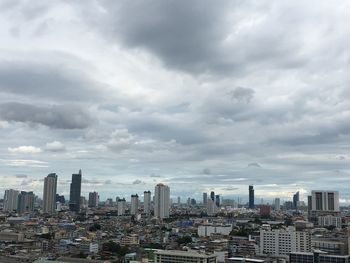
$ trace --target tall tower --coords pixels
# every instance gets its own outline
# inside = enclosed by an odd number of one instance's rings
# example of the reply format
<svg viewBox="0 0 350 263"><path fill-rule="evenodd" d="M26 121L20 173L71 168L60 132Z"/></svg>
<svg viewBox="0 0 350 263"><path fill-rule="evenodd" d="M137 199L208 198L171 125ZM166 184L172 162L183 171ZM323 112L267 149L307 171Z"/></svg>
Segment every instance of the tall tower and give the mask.
<svg viewBox="0 0 350 263"><path fill-rule="evenodd" d="M99 202L99 197L97 192L90 192L89 195L88 206L91 207L97 207Z"/></svg>
<svg viewBox="0 0 350 263"><path fill-rule="evenodd" d="M154 216L162 219L165 218L169 218L170 210L170 188L167 186L163 184L158 184L155 186L154 215Z"/></svg>
<svg viewBox="0 0 350 263"><path fill-rule="evenodd" d="M126 215L125 214L126 205L126 201L123 197L122 199L118 199L117 204L117 210L118 216Z"/></svg>
<svg viewBox="0 0 350 263"><path fill-rule="evenodd" d="M55 212L56 201L57 183L57 174L53 173L50 173L44 180L43 200L43 212L51 214Z"/></svg>
<svg viewBox="0 0 350 263"><path fill-rule="evenodd" d="M139 203L139 199L137 194L133 195L131 195L131 205L130 214L133 215L134 215L138 214Z"/></svg>
<svg viewBox="0 0 350 263"><path fill-rule="evenodd" d="M70 185L70 196L69 207L71 211L78 212L80 211L80 203L81 189L82 173L80 169L78 174L72 174L72 181Z"/></svg>
<svg viewBox="0 0 350 263"><path fill-rule="evenodd" d="M296 209L298 205L298 203L300 199L299 191L297 192L293 195L293 208Z"/></svg>
<svg viewBox="0 0 350 263"><path fill-rule="evenodd" d="M149 191L144 191L144 213L148 215L150 215L151 209L151 192Z"/></svg>
<svg viewBox="0 0 350 263"><path fill-rule="evenodd" d="M253 185L249 185L249 207L250 209L254 209L254 189Z"/></svg>
<svg viewBox="0 0 350 263"><path fill-rule="evenodd" d="M215 202L215 192L213 191L211 191L210 195L210 199Z"/></svg>
<svg viewBox="0 0 350 263"><path fill-rule="evenodd" d="M203 192L203 205L206 206L207 205L208 197L206 192Z"/></svg>
<svg viewBox="0 0 350 263"><path fill-rule="evenodd" d="M17 212L21 214L24 213L28 213L33 212L34 208L34 197L35 197L33 192L29 192L21 191L21 192L18 197L18 201Z"/></svg>
<svg viewBox="0 0 350 263"><path fill-rule="evenodd" d="M4 211L13 212L11 211L17 210L17 206L18 202L19 191L11 189L7 190L5 190L4 201Z"/></svg>

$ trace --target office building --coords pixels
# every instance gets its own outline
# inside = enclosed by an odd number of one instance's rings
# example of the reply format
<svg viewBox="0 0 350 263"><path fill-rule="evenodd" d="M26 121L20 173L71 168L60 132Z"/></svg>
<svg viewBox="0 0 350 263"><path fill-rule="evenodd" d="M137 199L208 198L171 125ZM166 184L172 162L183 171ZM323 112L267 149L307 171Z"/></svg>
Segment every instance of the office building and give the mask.
<svg viewBox="0 0 350 263"><path fill-rule="evenodd" d="M34 193L32 192L21 191L18 197L18 201L17 212L21 214L22 213L30 213L34 211Z"/></svg>
<svg viewBox="0 0 350 263"><path fill-rule="evenodd" d="M199 253L198 251L192 251L172 250L158 250L154 252L154 263L169 263L167 262L176 263L181 263L185 262L192 263L216 263L216 255L212 254Z"/></svg>
<svg viewBox="0 0 350 263"><path fill-rule="evenodd" d="M203 195L203 205L206 206L207 204L207 202L208 196L206 192L204 192Z"/></svg>
<svg viewBox="0 0 350 263"><path fill-rule="evenodd" d="M308 253L304 252L294 252L290 253L289 258L289 262L292 263L349 263L349 255L331 255L321 251L317 251L313 253L309 252Z"/></svg>
<svg viewBox="0 0 350 263"><path fill-rule="evenodd" d="M169 218L170 212L170 188L167 186L163 184L158 184L155 186L155 190L154 209L154 216L161 219L168 218Z"/></svg>
<svg viewBox="0 0 350 263"><path fill-rule="evenodd" d="M221 224L206 224L198 226L197 233L199 237L209 237L212 235L222 235L229 236L233 228L234 227L230 224L225 225Z"/></svg>
<svg viewBox="0 0 350 263"><path fill-rule="evenodd" d="M274 205L275 212L276 211L280 211L281 210L280 199L281 198L275 198Z"/></svg>
<svg viewBox="0 0 350 263"><path fill-rule="evenodd" d="M133 195L131 195L131 205L130 214L133 215L137 215L138 213L139 203L139 199L137 194Z"/></svg>
<svg viewBox="0 0 350 263"><path fill-rule="evenodd" d="M215 202L214 202L211 198L207 200L207 213L209 216L216 215L218 212L218 207L217 207Z"/></svg>
<svg viewBox="0 0 350 263"><path fill-rule="evenodd" d="M299 191L297 192L293 195L293 209L297 209L298 205L298 203L300 200L300 196Z"/></svg>
<svg viewBox="0 0 350 263"><path fill-rule="evenodd" d="M151 192L149 191L144 191L144 212L146 215L150 215L151 211Z"/></svg>
<svg viewBox="0 0 350 263"><path fill-rule="evenodd" d="M99 197L98 193L94 191L95 192L91 192L89 193L88 206L91 208L98 207L99 201Z"/></svg>
<svg viewBox="0 0 350 263"><path fill-rule="evenodd" d="M126 205L126 201L123 197L122 199L118 199L117 204L117 212L118 216L120 216L125 215Z"/></svg>
<svg viewBox="0 0 350 263"><path fill-rule="evenodd" d="M53 173L50 173L44 180L43 200L43 212L51 214L55 212L56 208L56 203L57 183L57 174Z"/></svg>
<svg viewBox="0 0 350 263"><path fill-rule="evenodd" d="M250 185L249 188L249 207L250 209L254 209L255 206L254 201L255 197L254 196L254 189L253 185Z"/></svg>
<svg viewBox="0 0 350 263"><path fill-rule="evenodd" d="M314 211L339 211L339 192L337 191L321 191L313 190L311 196L311 200L312 204L311 209Z"/></svg>
<svg viewBox="0 0 350 263"><path fill-rule="evenodd" d="M328 227L332 226L336 228L341 228L342 226L342 220L341 216L326 215L324 216L319 216L318 219L318 226L323 227Z"/></svg>
<svg viewBox="0 0 350 263"><path fill-rule="evenodd" d="M215 203L217 207L220 207L220 195L215 195Z"/></svg>
<svg viewBox="0 0 350 263"><path fill-rule="evenodd" d="M274 256L286 256L292 252L311 252L311 234L307 231L296 231L294 227L289 227L286 229L280 229L268 230L264 229L260 230L260 254L266 254Z"/></svg>
<svg viewBox="0 0 350 263"><path fill-rule="evenodd" d="M81 189L82 173L80 169L78 174L72 174L72 181L70 185L70 196L69 207L71 211L78 212L80 211L80 205Z"/></svg>
<svg viewBox="0 0 350 263"><path fill-rule="evenodd" d="M11 212L15 210L17 210L18 200L19 191L11 189L7 189L9 190L5 190L4 201L4 209L2 209L6 212Z"/></svg>
<svg viewBox="0 0 350 263"><path fill-rule="evenodd" d="M213 191L211 191L210 195L210 199L215 202L215 192Z"/></svg>

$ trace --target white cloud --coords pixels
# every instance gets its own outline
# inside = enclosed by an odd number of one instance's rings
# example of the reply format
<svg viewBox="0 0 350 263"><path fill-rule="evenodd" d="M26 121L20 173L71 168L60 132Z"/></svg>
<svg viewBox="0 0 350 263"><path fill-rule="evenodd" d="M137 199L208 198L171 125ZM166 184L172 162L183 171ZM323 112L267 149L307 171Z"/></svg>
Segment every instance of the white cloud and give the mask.
<svg viewBox="0 0 350 263"><path fill-rule="evenodd" d="M42 150L40 148L32 146L21 146L13 148L9 147L8 150L9 153L26 154L36 154L42 152Z"/></svg>
<svg viewBox="0 0 350 263"><path fill-rule="evenodd" d="M45 150L53 152L61 152L66 150L66 148L64 144L58 141L52 141L54 142L50 142L46 143Z"/></svg>

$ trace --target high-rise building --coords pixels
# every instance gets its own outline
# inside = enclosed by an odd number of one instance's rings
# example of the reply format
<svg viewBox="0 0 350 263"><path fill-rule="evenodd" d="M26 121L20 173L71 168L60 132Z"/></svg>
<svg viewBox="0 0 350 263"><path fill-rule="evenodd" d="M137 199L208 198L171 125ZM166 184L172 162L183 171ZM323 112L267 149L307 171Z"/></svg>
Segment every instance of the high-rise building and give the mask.
<svg viewBox="0 0 350 263"><path fill-rule="evenodd" d="M300 201L300 197L299 192L298 190L293 196L293 208L296 209L297 209L298 203Z"/></svg>
<svg viewBox="0 0 350 263"><path fill-rule="evenodd" d="M82 173L80 169L78 174L72 174L72 181L70 185L70 196L69 207L71 211L78 212L80 211L80 205L81 189Z"/></svg>
<svg viewBox="0 0 350 263"><path fill-rule="evenodd" d="M165 218L169 218L170 212L170 188L167 186L163 184L157 184L155 187L155 195L154 212L154 216L162 219Z"/></svg>
<svg viewBox="0 0 350 263"><path fill-rule="evenodd" d="M144 191L144 213L148 215L150 215L151 209L151 192L149 191Z"/></svg>
<svg viewBox="0 0 350 263"><path fill-rule="evenodd" d="M215 192L213 191L211 191L210 195L210 199L215 202Z"/></svg>
<svg viewBox="0 0 350 263"><path fill-rule="evenodd" d="M314 211L339 211L339 192L337 191L318 191L314 190L313 192L312 190L311 200L312 204L311 209Z"/></svg>
<svg viewBox="0 0 350 263"><path fill-rule="evenodd" d="M207 202L208 196L206 192L204 192L203 195L203 205L206 206L207 204Z"/></svg>
<svg viewBox="0 0 350 263"><path fill-rule="evenodd" d="M281 207L280 202L280 198L275 198L274 206L275 210L276 211L280 211Z"/></svg>
<svg viewBox="0 0 350 263"><path fill-rule="evenodd" d="M99 196L97 192L93 191L95 192L91 192L89 193L88 206L92 208L94 207L98 207L99 200Z"/></svg>
<svg viewBox="0 0 350 263"><path fill-rule="evenodd" d="M17 212L21 214L22 213L29 213L34 211L34 199L35 197L33 192L29 192L21 191L21 192L18 197L18 201Z"/></svg>
<svg viewBox="0 0 350 263"><path fill-rule="evenodd" d="M181 204L181 199L180 195L177 199L177 203L180 204Z"/></svg>
<svg viewBox="0 0 350 263"><path fill-rule="evenodd" d="M209 216L217 214L218 210L218 209L214 201L210 198L209 198L207 202L207 213Z"/></svg>
<svg viewBox="0 0 350 263"><path fill-rule="evenodd" d="M126 200L123 198L119 199L118 198L117 205L117 210L118 216L120 216L125 215L126 205Z"/></svg>
<svg viewBox="0 0 350 263"><path fill-rule="evenodd" d="M250 209L254 209L255 205L254 204L254 189L253 185L249 185L249 207Z"/></svg>
<svg viewBox="0 0 350 263"><path fill-rule="evenodd" d="M11 189L7 190L5 190L4 201L4 211L9 212L13 212L11 211L17 210L18 200L19 191Z"/></svg>
<svg viewBox="0 0 350 263"><path fill-rule="evenodd" d="M215 203L217 207L220 207L220 195L215 195Z"/></svg>
<svg viewBox="0 0 350 263"><path fill-rule="evenodd" d="M55 212L56 208L56 202L57 182L57 174L55 173L50 173L44 180L43 200L43 212L51 214Z"/></svg>
<svg viewBox="0 0 350 263"><path fill-rule="evenodd" d="M139 199L137 194L133 195L131 195L131 205L130 214L133 215L134 215L138 214L139 203Z"/></svg>

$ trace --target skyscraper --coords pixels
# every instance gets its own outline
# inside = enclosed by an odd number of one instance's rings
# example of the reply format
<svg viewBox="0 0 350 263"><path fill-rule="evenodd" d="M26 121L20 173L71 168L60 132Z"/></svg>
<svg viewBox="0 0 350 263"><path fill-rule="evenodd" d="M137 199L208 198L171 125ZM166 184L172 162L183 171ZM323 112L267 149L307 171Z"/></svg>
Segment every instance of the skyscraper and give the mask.
<svg viewBox="0 0 350 263"><path fill-rule="evenodd" d="M44 180L43 200L43 212L51 214L55 212L56 206L56 202L57 182L57 174L54 173L50 173Z"/></svg>
<svg viewBox="0 0 350 263"><path fill-rule="evenodd" d="M117 205L117 210L118 216L120 216L125 215L126 205L126 200L123 198L119 199L118 198Z"/></svg>
<svg viewBox="0 0 350 263"><path fill-rule="evenodd" d="M70 196L69 207L71 211L78 212L80 211L80 203L81 189L82 173L80 169L78 174L72 174L72 181L70 185Z"/></svg>
<svg viewBox="0 0 350 263"><path fill-rule="evenodd" d="M203 205L206 206L207 205L208 197L207 193L205 191L203 194Z"/></svg>
<svg viewBox="0 0 350 263"><path fill-rule="evenodd" d="M139 199L137 194L133 195L131 195L131 205L130 214L133 215L134 215L138 214L139 203Z"/></svg>
<svg viewBox="0 0 350 263"><path fill-rule="evenodd" d="M215 202L215 192L213 191L211 191L210 195L210 199Z"/></svg>
<svg viewBox="0 0 350 263"><path fill-rule="evenodd" d="M169 218L170 211L170 191L169 187L163 184L157 184L155 187L155 191L154 216L162 219L165 218Z"/></svg>
<svg viewBox="0 0 350 263"><path fill-rule="evenodd" d="M215 203L217 207L220 207L220 195L215 195Z"/></svg>
<svg viewBox="0 0 350 263"><path fill-rule="evenodd" d="M250 209L254 209L254 189L253 185L249 185L249 207Z"/></svg>
<svg viewBox="0 0 350 263"><path fill-rule="evenodd" d="M18 197L18 201L17 212L21 214L22 213L29 213L34 211L34 194L33 192L29 192L21 191L21 192Z"/></svg>
<svg viewBox="0 0 350 263"><path fill-rule="evenodd" d="M17 210L18 201L19 191L11 189L7 190L5 190L4 201L4 211L9 212L13 212L11 211Z"/></svg>
<svg viewBox="0 0 350 263"><path fill-rule="evenodd" d="M339 211L339 192L337 191L312 191L311 199L312 205L312 207L311 207L313 211Z"/></svg>
<svg viewBox="0 0 350 263"><path fill-rule="evenodd" d="M297 192L293 195L293 208L296 209L298 205L298 203L300 200L299 191Z"/></svg>
<svg viewBox="0 0 350 263"><path fill-rule="evenodd" d="M275 210L276 211L280 211L280 207L281 209L280 204L280 198L275 198L274 206Z"/></svg>
<svg viewBox="0 0 350 263"><path fill-rule="evenodd" d="M144 191L144 213L148 215L150 215L151 209L151 192L149 191Z"/></svg>
<svg viewBox="0 0 350 263"><path fill-rule="evenodd" d="M98 193L94 191L95 192L91 192L89 193L88 206L91 207L97 207L99 202L99 197Z"/></svg>

